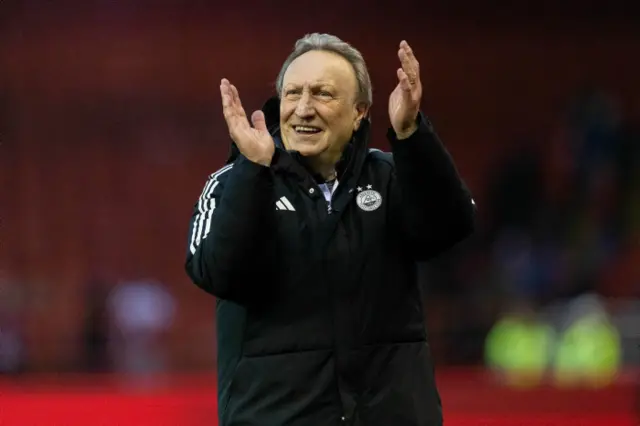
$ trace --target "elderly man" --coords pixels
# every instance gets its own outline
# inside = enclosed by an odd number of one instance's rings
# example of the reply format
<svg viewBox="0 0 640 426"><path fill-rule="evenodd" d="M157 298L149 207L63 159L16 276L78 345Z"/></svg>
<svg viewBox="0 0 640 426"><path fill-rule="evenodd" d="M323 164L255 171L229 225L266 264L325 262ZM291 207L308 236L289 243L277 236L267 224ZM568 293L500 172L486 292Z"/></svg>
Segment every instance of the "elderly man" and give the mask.
<svg viewBox="0 0 640 426"><path fill-rule="evenodd" d="M217 297L219 416L221 426L314 426L337 425L388 426L441 426L442 412L427 343L421 293L416 277L416 262L433 258L473 233L475 204L426 116L419 111L422 92L418 62L406 41L399 43L398 85L390 95L388 109L391 127L387 133L392 153L369 149L370 123L367 118L372 101L371 81L361 53L334 35L312 34L299 39L277 78L277 95L248 120L236 88L224 78L220 87L224 114L233 143L227 165L210 176L192 215L185 271L198 286Z"/></svg>

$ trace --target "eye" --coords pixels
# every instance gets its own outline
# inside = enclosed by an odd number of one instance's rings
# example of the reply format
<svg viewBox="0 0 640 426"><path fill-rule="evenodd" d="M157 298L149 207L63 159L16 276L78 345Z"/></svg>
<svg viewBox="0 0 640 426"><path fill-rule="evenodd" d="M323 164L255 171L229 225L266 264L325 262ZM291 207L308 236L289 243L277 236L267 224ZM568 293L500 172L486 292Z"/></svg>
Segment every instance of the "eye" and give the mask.
<svg viewBox="0 0 640 426"><path fill-rule="evenodd" d="M317 94L318 96L324 98L332 98L333 96L331 93L325 90L321 90L317 92Z"/></svg>
<svg viewBox="0 0 640 426"><path fill-rule="evenodd" d="M286 97L290 97L299 96L301 93L301 89L297 88L293 88L285 90L285 95Z"/></svg>

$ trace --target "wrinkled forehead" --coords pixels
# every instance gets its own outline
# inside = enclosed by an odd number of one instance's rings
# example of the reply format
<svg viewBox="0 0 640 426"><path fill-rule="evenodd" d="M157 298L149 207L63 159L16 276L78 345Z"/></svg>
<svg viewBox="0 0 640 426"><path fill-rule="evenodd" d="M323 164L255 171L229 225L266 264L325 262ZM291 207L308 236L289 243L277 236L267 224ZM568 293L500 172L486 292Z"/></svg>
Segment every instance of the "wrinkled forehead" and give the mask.
<svg viewBox="0 0 640 426"><path fill-rule="evenodd" d="M289 86L301 86L321 84L329 84L340 90L356 92L357 82L354 70L350 63L343 57L335 53L323 51L310 51L296 58L288 67L283 78L283 88Z"/></svg>

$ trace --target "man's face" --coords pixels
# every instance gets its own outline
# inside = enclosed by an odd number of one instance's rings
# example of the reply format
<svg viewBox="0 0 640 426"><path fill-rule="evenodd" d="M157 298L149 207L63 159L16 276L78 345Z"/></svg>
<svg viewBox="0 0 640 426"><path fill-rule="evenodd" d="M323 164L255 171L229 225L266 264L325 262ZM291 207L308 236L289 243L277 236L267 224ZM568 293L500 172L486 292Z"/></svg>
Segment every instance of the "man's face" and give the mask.
<svg viewBox="0 0 640 426"><path fill-rule="evenodd" d="M354 71L350 63L339 55L324 51L310 51L295 59L286 70L283 80L280 108L280 120L283 143L287 149L298 151L302 156L313 157L319 156L335 160L339 159L344 146L350 141L352 134L357 128L366 110L356 104L357 82Z"/></svg>

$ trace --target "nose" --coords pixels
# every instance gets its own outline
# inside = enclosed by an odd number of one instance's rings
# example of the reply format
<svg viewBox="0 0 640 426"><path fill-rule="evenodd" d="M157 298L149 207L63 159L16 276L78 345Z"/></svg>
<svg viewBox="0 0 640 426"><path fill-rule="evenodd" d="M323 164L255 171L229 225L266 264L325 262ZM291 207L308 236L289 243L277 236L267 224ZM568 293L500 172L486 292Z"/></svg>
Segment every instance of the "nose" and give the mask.
<svg viewBox="0 0 640 426"><path fill-rule="evenodd" d="M315 112L310 95L308 91L304 91L297 103L295 112L298 117L303 118L308 118L313 116Z"/></svg>

